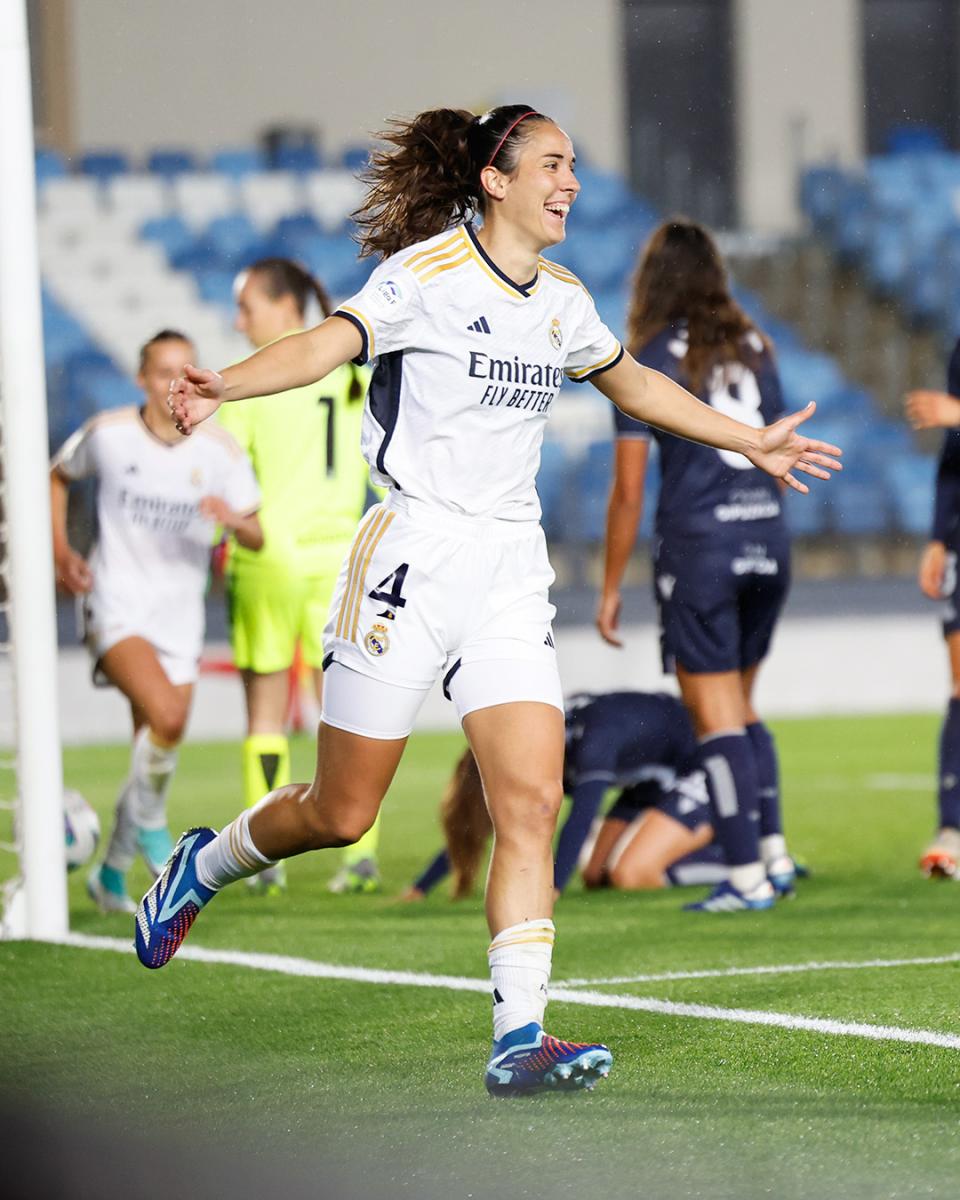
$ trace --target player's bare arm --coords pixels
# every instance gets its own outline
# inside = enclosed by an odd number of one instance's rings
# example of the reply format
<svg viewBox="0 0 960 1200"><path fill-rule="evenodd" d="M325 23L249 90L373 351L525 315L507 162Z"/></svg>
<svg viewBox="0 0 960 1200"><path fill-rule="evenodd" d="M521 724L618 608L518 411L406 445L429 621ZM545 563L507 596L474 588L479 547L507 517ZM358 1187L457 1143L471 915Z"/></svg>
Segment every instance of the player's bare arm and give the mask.
<svg viewBox="0 0 960 1200"><path fill-rule="evenodd" d="M905 402L906 415L912 427L917 430L936 428L954 428L960 426L960 399L942 391L921 389L912 391L907 396Z"/></svg>
<svg viewBox="0 0 960 1200"><path fill-rule="evenodd" d="M179 431L187 437L195 426L213 414L221 403L274 394L303 386L323 378L340 366L361 354L363 347L359 331L348 320L334 316L310 330L284 338L265 347L241 362L218 372L187 366L179 379L172 381L169 396L169 406Z"/></svg>
<svg viewBox="0 0 960 1200"><path fill-rule="evenodd" d="M927 544L922 555L918 573L918 584L924 595L935 601L943 599L943 588L946 566L946 546L942 541L934 540Z"/></svg>
<svg viewBox="0 0 960 1200"><path fill-rule="evenodd" d="M257 512L244 514L234 511L221 496L210 495L202 498L199 503L200 514L213 520L225 530L233 534L240 545L253 551L261 550L264 543L262 526Z"/></svg>
<svg viewBox="0 0 960 1200"><path fill-rule="evenodd" d="M805 494L809 489L793 472L799 472L821 479L828 479L831 472L843 469L837 458L843 453L838 447L797 434L797 427L815 413L814 403L768 426L755 429L724 415L701 401L661 373L640 365L626 353L618 364L595 378L594 385L626 414L686 439L743 454L754 465Z"/></svg>
<svg viewBox="0 0 960 1200"><path fill-rule="evenodd" d="M93 582L93 575L85 559L70 546L67 536L67 508L69 481L55 467L50 474L50 485L53 551L56 583L73 596L90 592Z"/></svg>
<svg viewBox="0 0 960 1200"><path fill-rule="evenodd" d="M614 476L608 503L604 557L604 580L595 620L600 636L611 645L620 647L624 644L618 635L621 606L620 584L635 543L642 514L647 463L649 455L649 441L637 438L618 438L615 444Z"/></svg>

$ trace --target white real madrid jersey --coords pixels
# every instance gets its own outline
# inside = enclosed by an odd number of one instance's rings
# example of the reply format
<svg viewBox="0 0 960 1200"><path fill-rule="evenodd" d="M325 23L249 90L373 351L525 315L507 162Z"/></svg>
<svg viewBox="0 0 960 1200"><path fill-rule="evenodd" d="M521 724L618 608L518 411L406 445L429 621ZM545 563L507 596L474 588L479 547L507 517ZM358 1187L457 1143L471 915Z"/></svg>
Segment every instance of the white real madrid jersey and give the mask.
<svg viewBox="0 0 960 1200"><path fill-rule="evenodd" d="M455 513L515 520L537 519L541 513L535 483L545 422L565 378L581 381L615 365L624 353L618 341L600 320L589 293L569 270L541 257L535 279L521 286L508 279L486 255L469 223L410 247L384 261L357 295L335 313L351 321L364 337L360 362L376 362L364 413L362 448L375 482Z"/></svg>
<svg viewBox="0 0 960 1200"><path fill-rule="evenodd" d="M221 496L234 511L249 515L260 507L260 491L250 462L231 434L212 421L197 428L192 436L168 445L153 435L135 407L104 412L90 419L63 444L52 465L72 481L96 475L99 484L97 501L98 539L92 557L94 611L121 615L130 623L142 626L143 635L152 641L151 630L177 629L177 641L185 647L199 646L203 633L203 602L216 523L199 515L198 504L205 495Z"/></svg>

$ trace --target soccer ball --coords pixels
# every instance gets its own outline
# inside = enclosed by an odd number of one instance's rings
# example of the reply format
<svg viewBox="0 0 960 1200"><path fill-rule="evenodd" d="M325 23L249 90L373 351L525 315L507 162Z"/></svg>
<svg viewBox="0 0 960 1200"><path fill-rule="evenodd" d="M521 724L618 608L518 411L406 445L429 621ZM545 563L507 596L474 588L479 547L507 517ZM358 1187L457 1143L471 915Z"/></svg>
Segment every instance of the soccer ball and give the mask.
<svg viewBox="0 0 960 1200"><path fill-rule="evenodd" d="M64 789L65 847L67 869L71 871L81 867L94 856L100 837L100 823L96 812L79 792L73 789Z"/></svg>

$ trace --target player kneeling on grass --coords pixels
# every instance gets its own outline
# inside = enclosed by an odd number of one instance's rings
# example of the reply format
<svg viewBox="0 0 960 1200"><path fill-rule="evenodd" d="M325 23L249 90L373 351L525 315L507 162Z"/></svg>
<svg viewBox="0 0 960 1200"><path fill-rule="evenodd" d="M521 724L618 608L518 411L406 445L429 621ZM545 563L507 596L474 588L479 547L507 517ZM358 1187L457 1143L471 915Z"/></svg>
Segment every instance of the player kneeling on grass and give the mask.
<svg viewBox="0 0 960 1200"><path fill-rule="evenodd" d="M173 847L166 820L166 797L171 782L197 676L204 629L204 599L211 547L218 523L254 550L263 542L258 519L259 492L250 462L230 434L211 422L195 442L186 442L175 429L167 405L168 380L195 354L191 342L181 333L164 329L142 347L138 378L146 404L103 412L87 421L58 451L51 469L51 502L55 567L58 584L73 595L82 596L83 633L95 665L95 679L120 688L130 703L134 734L130 772L118 795L114 825L103 862L88 877L88 892L103 912L134 912L137 906L127 893L126 875L139 851L152 874L157 876ZM70 546L67 533L67 500L70 481L96 477L98 542L88 562Z"/></svg>
<svg viewBox="0 0 960 1200"><path fill-rule="evenodd" d="M566 887L579 860L586 886L641 890L677 885L716 883L728 877L724 851L715 841L703 772L695 770L697 743L684 705L675 697L661 693L619 692L574 697L567 703L564 787L572 806L559 836L554 879L557 895ZM446 845L401 897L408 902L423 899L448 873L453 875L452 895L456 900L470 895L492 830L474 757L468 748L459 759L440 806ZM606 791L616 786L623 790L602 822L596 818Z"/></svg>
<svg viewBox="0 0 960 1200"><path fill-rule="evenodd" d="M280 340L221 374L189 368L171 387L171 405L182 432L189 433L225 402L274 393L324 377L348 360L375 360L361 442L375 483L388 488L386 499L366 515L341 572L325 634L325 673L315 781L275 790L222 831L194 830L183 837L163 874L138 908L136 939L141 963L159 968L176 952L201 907L223 886L283 857L356 841L375 820L421 706L435 681L443 677L477 761L496 836L486 892L495 1041L484 1080L492 1094L590 1086L608 1071L613 1057L602 1043L570 1044L542 1030L554 941L552 837L562 798L564 720L548 590L552 582L535 485L544 425L565 378L590 380L632 415L685 436L737 450L804 491L794 471L827 478L834 451L795 432L813 408L760 430L729 419L626 355L577 278L539 253L563 239L567 216L579 190L571 142L552 120L524 106L509 106L479 117L443 108L394 125L373 157L370 193L358 216L363 251L385 257L364 288L318 328Z"/></svg>

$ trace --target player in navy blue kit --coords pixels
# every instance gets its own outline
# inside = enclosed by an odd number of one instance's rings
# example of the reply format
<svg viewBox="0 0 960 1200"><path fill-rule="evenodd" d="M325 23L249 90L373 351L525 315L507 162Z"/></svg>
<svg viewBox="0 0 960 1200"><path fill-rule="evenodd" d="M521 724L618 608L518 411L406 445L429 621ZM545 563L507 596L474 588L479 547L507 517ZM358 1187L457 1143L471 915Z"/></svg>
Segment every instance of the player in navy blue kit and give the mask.
<svg viewBox="0 0 960 1200"><path fill-rule="evenodd" d="M618 787L624 789L604 823L602 853L585 879L589 886L609 883L626 887L664 886L673 863L711 843L713 834L702 772L695 769L697 743L682 701L663 693L617 692L576 696L567 702L564 789L572 804L559 838L554 867L554 885L559 894L569 883L608 789ZM453 870L453 897L460 898L470 894L491 829L475 760L468 749L458 762L440 807L447 844L405 893L405 899L420 899ZM711 878L722 878L726 872L721 853L707 856L720 866ZM631 837L619 840L630 829Z"/></svg>
<svg viewBox="0 0 960 1200"><path fill-rule="evenodd" d="M752 707L751 696L759 665L766 655L790 582L789 538L781 508L781 486L739 454L700 446L650 427L617 410L615 476L608 512L604 585L596 623L605 640L619 646L620 582L637 534L651 435L660 448L662 483L656 519L655 579L664 669L675 671L700 741L699 760L708 780L715 830L730 867L729 877L706 900L689 908L708 912L768 909L778 893L792 892L794 869L782 834L776 751L771 735ZM628 325L630 351L644 364L683 384L714 408L757 428L782 416L784 405L770 345L732 298L720 254L708 232L695 222L675 219L655 230L642 255L634 281Z"/></svg>
<svg viewBox="0 0 960 1200"><path fill-rule="evenodd" d="M910 393L907 399L907 414L915 429L944 428L948 430L944 438L938 469L931 539L924 550L917 580L923 593L931 599L944 602L943 627L950 662L952 690L940 736L938 806L940 831L921 857L919 866L930 877L956 878L960 864L960 620L957 565L960 548L960 364L960 345L959 341L953 351L948 367L947 392L921 390Z"/></svg>

